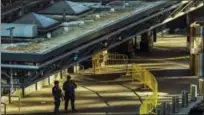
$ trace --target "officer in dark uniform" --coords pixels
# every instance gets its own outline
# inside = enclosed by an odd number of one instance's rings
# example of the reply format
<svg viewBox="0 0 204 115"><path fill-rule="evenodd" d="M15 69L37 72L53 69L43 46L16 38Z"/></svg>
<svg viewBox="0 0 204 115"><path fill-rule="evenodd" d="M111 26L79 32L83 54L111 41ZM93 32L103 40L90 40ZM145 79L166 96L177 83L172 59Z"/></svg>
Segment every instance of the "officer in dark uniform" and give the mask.
<svg viewBox="0 0 204 115"><path fill-rule="evenodd" d="M71 76L68 75L67 77L67 81L65 81L63 85L63 89L65 92L65 98L64 96L65 104L65 112L67 112L69 101L70 100L71 100L71 104L72 110L73 112L77 111L75 109L75 90L77 87L76 83L75 82L71 80Z"/></svg>
<svg viewBox="0 0 204 115"><path fill-rule="evenodd" d="M59 81L54 81L54 87L52 89L52 94L54 98L54 102L55 108L54 109L54 113L57 115L59 114L60 100L61 97L63 100L62 96L62 92L59 86Z"/></svg>

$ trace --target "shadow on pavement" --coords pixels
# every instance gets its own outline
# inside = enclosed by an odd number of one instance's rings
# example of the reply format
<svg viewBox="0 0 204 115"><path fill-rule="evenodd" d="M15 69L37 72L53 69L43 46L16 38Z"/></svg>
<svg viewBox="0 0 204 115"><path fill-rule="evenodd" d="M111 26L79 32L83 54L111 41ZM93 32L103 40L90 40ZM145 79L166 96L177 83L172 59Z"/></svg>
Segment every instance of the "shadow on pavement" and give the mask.
<svg viewBox="0 0 204 115"><path fill-rule="evenodd" d="M164 70L151 70L150 72L156 77L178 77L181 76L179 77L186 76L191 76L192 75L190 69L166 69Z"/></svg>

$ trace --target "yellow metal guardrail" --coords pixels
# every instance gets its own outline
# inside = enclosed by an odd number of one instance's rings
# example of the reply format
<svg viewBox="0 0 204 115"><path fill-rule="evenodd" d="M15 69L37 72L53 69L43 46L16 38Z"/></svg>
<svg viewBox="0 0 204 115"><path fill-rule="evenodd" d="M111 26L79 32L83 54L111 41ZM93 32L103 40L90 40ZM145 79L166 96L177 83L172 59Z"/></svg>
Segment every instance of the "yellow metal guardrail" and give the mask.
<svg viewBox="0 0 204 115"><path fill-rule="evenodd" d="M135 64L133 64L132 67L132 74L131 74L133 78L141 82L145 85L149 87L152 91L152 95L148 96L148 98L144 101L140 107L140 115L144 114L148 114L152 112L153 109L157 106L158 100L158 84L154 76L148 71L146 69Z"/></svg>
<svg viewBox="0 0 204 115"><path fill-rule="evenodd" d="M95 55L92 59L92 66L94 70L94 73L100 73L102 67L105 66L110 66L110 65L112 66L117 65L114 67L118 67L122 68L123 67L127 69L128 63L128 57L127 55L119 54L113 54L109 53L104 55L101 53L99 53Z"/></svg>
<svg viewBox="0 0 204 115"><path fill-rule="evenodd" d="M99 72L102 67L102 66L125 67L127 73L130 72L133 79L137 80L143 83L144 85L149 87L152 91L152 95L149 95L147 99L144 101L140 107L139 113L142 115L143 114L147 114L151 113L153 109L157 106L158 100L158 84L156 79L155 78L149 71L142 67L135 64L132 64L132 67L130 71L129 72L128 65L128 61L129 63L128 56L127 56L123 54L111 54L109 53L104 55L100 53L98 53L94 58L93 56L92 63L94 68L93 68L96 73ZM130 61L132 61L131 59Z"/></svg>
<svg viewBox="0 0 204 115"><path fill-rule="evenodd" d="M99 73L100 71L101 65L101 60L100 62L101 58L102 55L100 51L99 53L94 56L93 55L92 62L92 67L94 71L94 73Z"/></svg>

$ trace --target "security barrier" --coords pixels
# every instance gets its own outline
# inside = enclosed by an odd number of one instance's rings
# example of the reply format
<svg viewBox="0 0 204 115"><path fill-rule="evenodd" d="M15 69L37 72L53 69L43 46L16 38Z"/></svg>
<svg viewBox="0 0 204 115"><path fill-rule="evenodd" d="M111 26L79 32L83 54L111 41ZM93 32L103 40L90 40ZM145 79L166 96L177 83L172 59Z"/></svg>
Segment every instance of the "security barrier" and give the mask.
<svg viewBox="0 0 204 115"><path fill-rule="evenodd" d="M155 107L157 106L158 100L158 84L155 78L149 71L142 67L135 64L131 64L131 70L127 67L129 67L128 65L129 61L132 62L132 60L129 60L127 55L121 54L111 54L109 53L105 55L103 55L100 53L99 53L93 58L92 63L94 68L93 68L96 73L101 71L102 66L111 67L115 67L124 68L128 74L129 72L132 77L132 78L141 82L146 86L150 88L152 91L152 95L149 95L147 99L144 101L140 107L139 113L142 114L150 114ZM128 71L129 70L131 71Z"/></svg>
<svg viewBox="0 0 204 115"><path fill-rule="evenodd" d="M94 73L100 73L101 71L101 69L103 66L123 68L127 71L128 67L128 57L127 55L119 54L111 54L109 53L104 55L101 53L99 53L95 55L92 59L92 64L94 71Z"/></svg>
<svg viewBox="0 0 204 115"><path fill-rule="evenodd" d="M99 73L100 72L101 64L100 59L101 61L101 55L102 57L101 52L99 52L99 53L94 56L93 55L92 62L92 67L94 71L94 73Z"/></svg>
<svg viewBox="0 0 204 115"><path fill-rule="evenodd" d="M140 107L140 114L147 114L151 113L153 109L157 106L158 100L158 84L154 76L148 71L146 69L135 64L133 64L132 67L132 77L137 80L142 82L145 85L149 87L152 91L153 92L152 95L148 96L148 98L144 101Z"/></svg>

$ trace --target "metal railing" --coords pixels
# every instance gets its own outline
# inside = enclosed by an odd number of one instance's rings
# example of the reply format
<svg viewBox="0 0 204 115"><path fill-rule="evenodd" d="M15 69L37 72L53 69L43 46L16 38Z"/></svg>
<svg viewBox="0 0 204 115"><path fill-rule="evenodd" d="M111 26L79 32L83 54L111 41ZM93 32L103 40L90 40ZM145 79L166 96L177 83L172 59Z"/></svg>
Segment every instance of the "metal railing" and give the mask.
<svg viewBox="0 0 204 115"><path fill-rule="evenodd" d="M101 59L102 53L100 52L98 53L94 56L93 55L92 62L92 67L94 71L94 73L100 73L101 65L101 64L100 60L104 59L102 57Z"/></svg>
<svg viewBox="0 0 204 115"><path fill-rule="evenodd" d="M105 66L123 68L127 71L128 69L128 56L123 54L112 54L110 53L103 55L99 53L100 54L98 54L95 56L94 57L92 60L93 70L94 68L94 73L99 73L101 72L101 68Z"/></svg>
<svg viewBox="0 0 204 115"><path fill-rule="evenodd" d="M156 79L155 78L149 71L142 67L135 64L133 64L132 67L132 74L131 74L133 78L141 82L145 85L152 90L152 95L148 96L148 98L144 101L140 107L140 109L139 113L142 114L147 114L151 113L153 109L157 106L158 100L158 84Z"/></svg>
<svg viewBox="0 0 204 115"><path fill-rule="evenodd" d="M101 67L102 68L102 64L104 64L103 66L110 67L116 67L121 68L125 67L125 72L130 74L132 77L132 78L141 82L146 86L152 90L152 94L148 96L148 98L144 101L140 107L139 113L142 114L150 114L155 107L157 106L158 102L158 84L156 79L155 78L149 71L142 67L135 64L131 64L131 69L128 68L129 61L128 56L127 56L123 54L111 54L109 53L105 55L103 55L99 53L98 55L93 58L95 60L92 62L95 68L93 69L97 68L99 71L96 72L100 72ZM133 62L133 60L130 60L130 62Z"/></svg>

